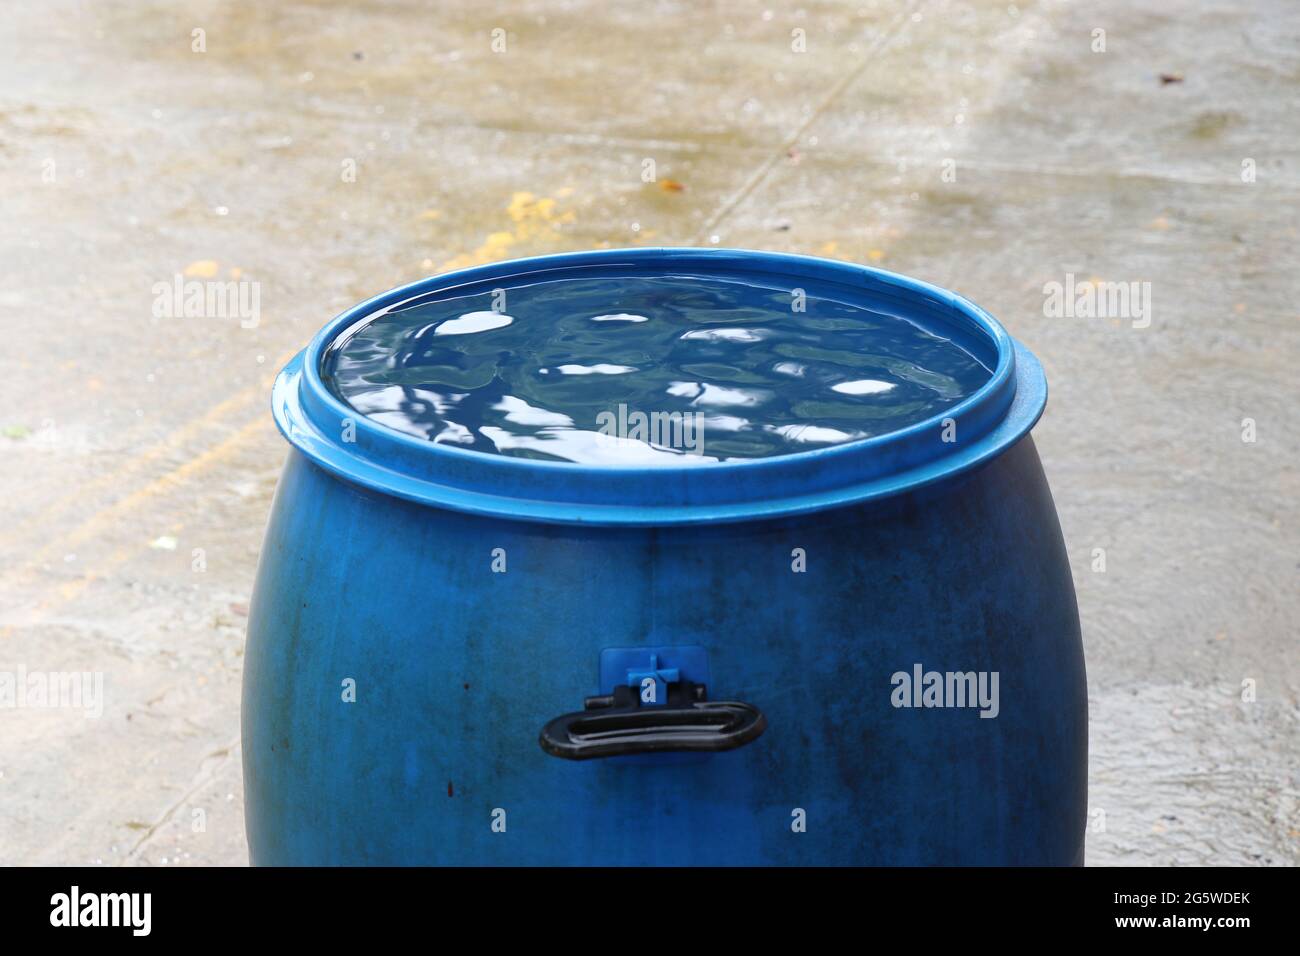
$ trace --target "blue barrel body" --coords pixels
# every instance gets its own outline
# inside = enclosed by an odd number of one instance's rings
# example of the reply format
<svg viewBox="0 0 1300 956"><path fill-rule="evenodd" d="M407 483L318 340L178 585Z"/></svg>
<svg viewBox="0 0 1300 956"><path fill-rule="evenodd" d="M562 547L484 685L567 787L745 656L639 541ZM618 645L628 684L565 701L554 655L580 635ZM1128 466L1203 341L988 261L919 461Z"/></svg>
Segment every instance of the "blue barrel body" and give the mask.
<svg viewBox="0 0 1300 956"><path fill-rule="evenodd" d="M1065 865L1082 863L1086 811L1087 699L1079 626L1071 576L1053 503L1029 431L1046 397L1037 362L1007 338L992 343L1010 358L1010 397L983 422L956 414L973 437L923 461L894 444L874 476L859 458L816 471L863 470L866 481L789 487L778 472L711 491L660 476L658 488L605 487L599 474L531 463L425 462L419 442L362 429L357 441L334 440L323 423L341 410L313 390L311 366L345 315L284 372L276 392L276 418L294 446L276 494L250 615L242 711L246 819L255 864L704 864ZM717 699L739 699L762 709L767 727L759 738L728 752L562 760L538 746L540 727L621 681L628 660L653 652L656 665L681 665ZM994 700L953 702L966 674L997 678ZM738 261L691 251L709 269ZM931 288L888 276L880 280L935 296ZM945 681L926 706L931 671Z"/></svg>

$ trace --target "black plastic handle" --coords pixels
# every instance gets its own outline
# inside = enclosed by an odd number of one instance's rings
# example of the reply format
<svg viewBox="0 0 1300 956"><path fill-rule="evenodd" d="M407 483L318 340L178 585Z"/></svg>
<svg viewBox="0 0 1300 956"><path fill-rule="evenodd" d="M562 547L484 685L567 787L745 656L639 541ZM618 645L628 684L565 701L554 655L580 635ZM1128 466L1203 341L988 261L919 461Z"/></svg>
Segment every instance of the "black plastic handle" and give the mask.
<svg viewBox="0 0 1300 956"><path fill-rule="evenodd" d="M706 701L703 686L684 683L679 692L671 694L667 706L640 706L630 688L618 688L612 696L587 698L586 710L563 715L548 722L542 730L539 741L543 750L553 756L574 760L668 752L720 752L740 747L758 738L766 728L766 719L759 709L747 703L732 701Z"/></svg>

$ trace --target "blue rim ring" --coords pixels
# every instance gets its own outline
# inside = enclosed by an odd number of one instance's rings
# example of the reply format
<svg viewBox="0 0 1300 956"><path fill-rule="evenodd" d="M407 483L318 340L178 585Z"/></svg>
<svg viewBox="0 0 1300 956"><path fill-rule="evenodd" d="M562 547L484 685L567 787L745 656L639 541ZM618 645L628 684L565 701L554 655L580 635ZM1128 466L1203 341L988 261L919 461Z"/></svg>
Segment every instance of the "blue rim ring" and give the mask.
<svg viewBox="0 0 1300 956"><path fill-rule="evenodd" d="M279 373L272 393L273 415L280 430L296 449L331 473L374 491L421 503L480 515L553 523L609 525L673 525L742 521L804 513L895 495L960 474L1001 453L1031 429L1042 413L1048 391L1040 364L991 315L961 297L927 283L861 265L811 257L743 250L637 248L562 254L501 262L429 277L373 297L336 317ZM813 279L908 302L966 335L981 336L998 357L991 378L973 395L930 419L888 434L795 454L690 467L596 467L488 454L431 442L389 428L352 409L331 393L319 374L323 358L331 343L366 316L414 298L458 286L565 271L614 268L644 269L658 274L751 275L792 280ZM940 440L948 421L955 424L955 441Z"/></svg>

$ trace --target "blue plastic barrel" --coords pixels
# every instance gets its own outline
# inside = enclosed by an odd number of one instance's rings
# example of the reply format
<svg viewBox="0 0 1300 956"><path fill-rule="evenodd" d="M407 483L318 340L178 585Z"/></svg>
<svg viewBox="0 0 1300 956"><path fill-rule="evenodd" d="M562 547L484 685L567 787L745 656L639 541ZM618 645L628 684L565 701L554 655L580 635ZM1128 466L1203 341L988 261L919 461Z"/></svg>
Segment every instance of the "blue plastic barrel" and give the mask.
<svg viewBox="0 0 1300 956"><path fill-rule="evenodd" d="M862 266L795 256L730 250L640 249L571 254L494 264L426 279L369 300L335 319L281 372L273 391L274 420L292 446L272 509L250 614L242 711L247 834L254 864L996 864L1065 865L1082 863L1086 812L1087 710L1084 664L1072 579L1054 506L1029 432L1043 411L1047 389L1040 363L981 308L937 287ZM680 469L599 467L485 454L427 442L357 414L324 386L320 369L327 347L365 315L423 293L529 275L598 275L604 270L832 283L908 308L988 360L989 382L941 416L894 432L808 452Z"/></svg>

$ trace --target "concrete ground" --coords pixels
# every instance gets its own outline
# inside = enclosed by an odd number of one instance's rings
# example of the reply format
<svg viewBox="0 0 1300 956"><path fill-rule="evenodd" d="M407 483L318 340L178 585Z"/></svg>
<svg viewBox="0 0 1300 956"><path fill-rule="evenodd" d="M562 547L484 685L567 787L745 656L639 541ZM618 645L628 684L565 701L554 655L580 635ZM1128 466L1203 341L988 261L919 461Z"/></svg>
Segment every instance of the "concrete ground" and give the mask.
<svg viewBox="0 0 1300 956"><path fill-rule="evenodd" d="M238 716L243 629L264 522L286 449L267 414L270 376L328 318L371 293L460 264L595 246L706 244L797 251L867 262L956 289L992 311L1045 362L1053 395L1036 433L1073 561L1088 656L1091 699L1090 864L1295 864L1300 861L1299 659L1300 553L1298 244L1300 9L1288 1L804 1L797 11L759 2L210 2L49 1L7 5L0 35L0 181L5 199L0 276L0 608L0 670L102 672L103 717L68 708L0 709L0 863L244 864ZM242 282L261 296L256 316L169 316L154 287L176 277ZM1150 314L1045 315L1044 283L1149 282Z"/></svg>

